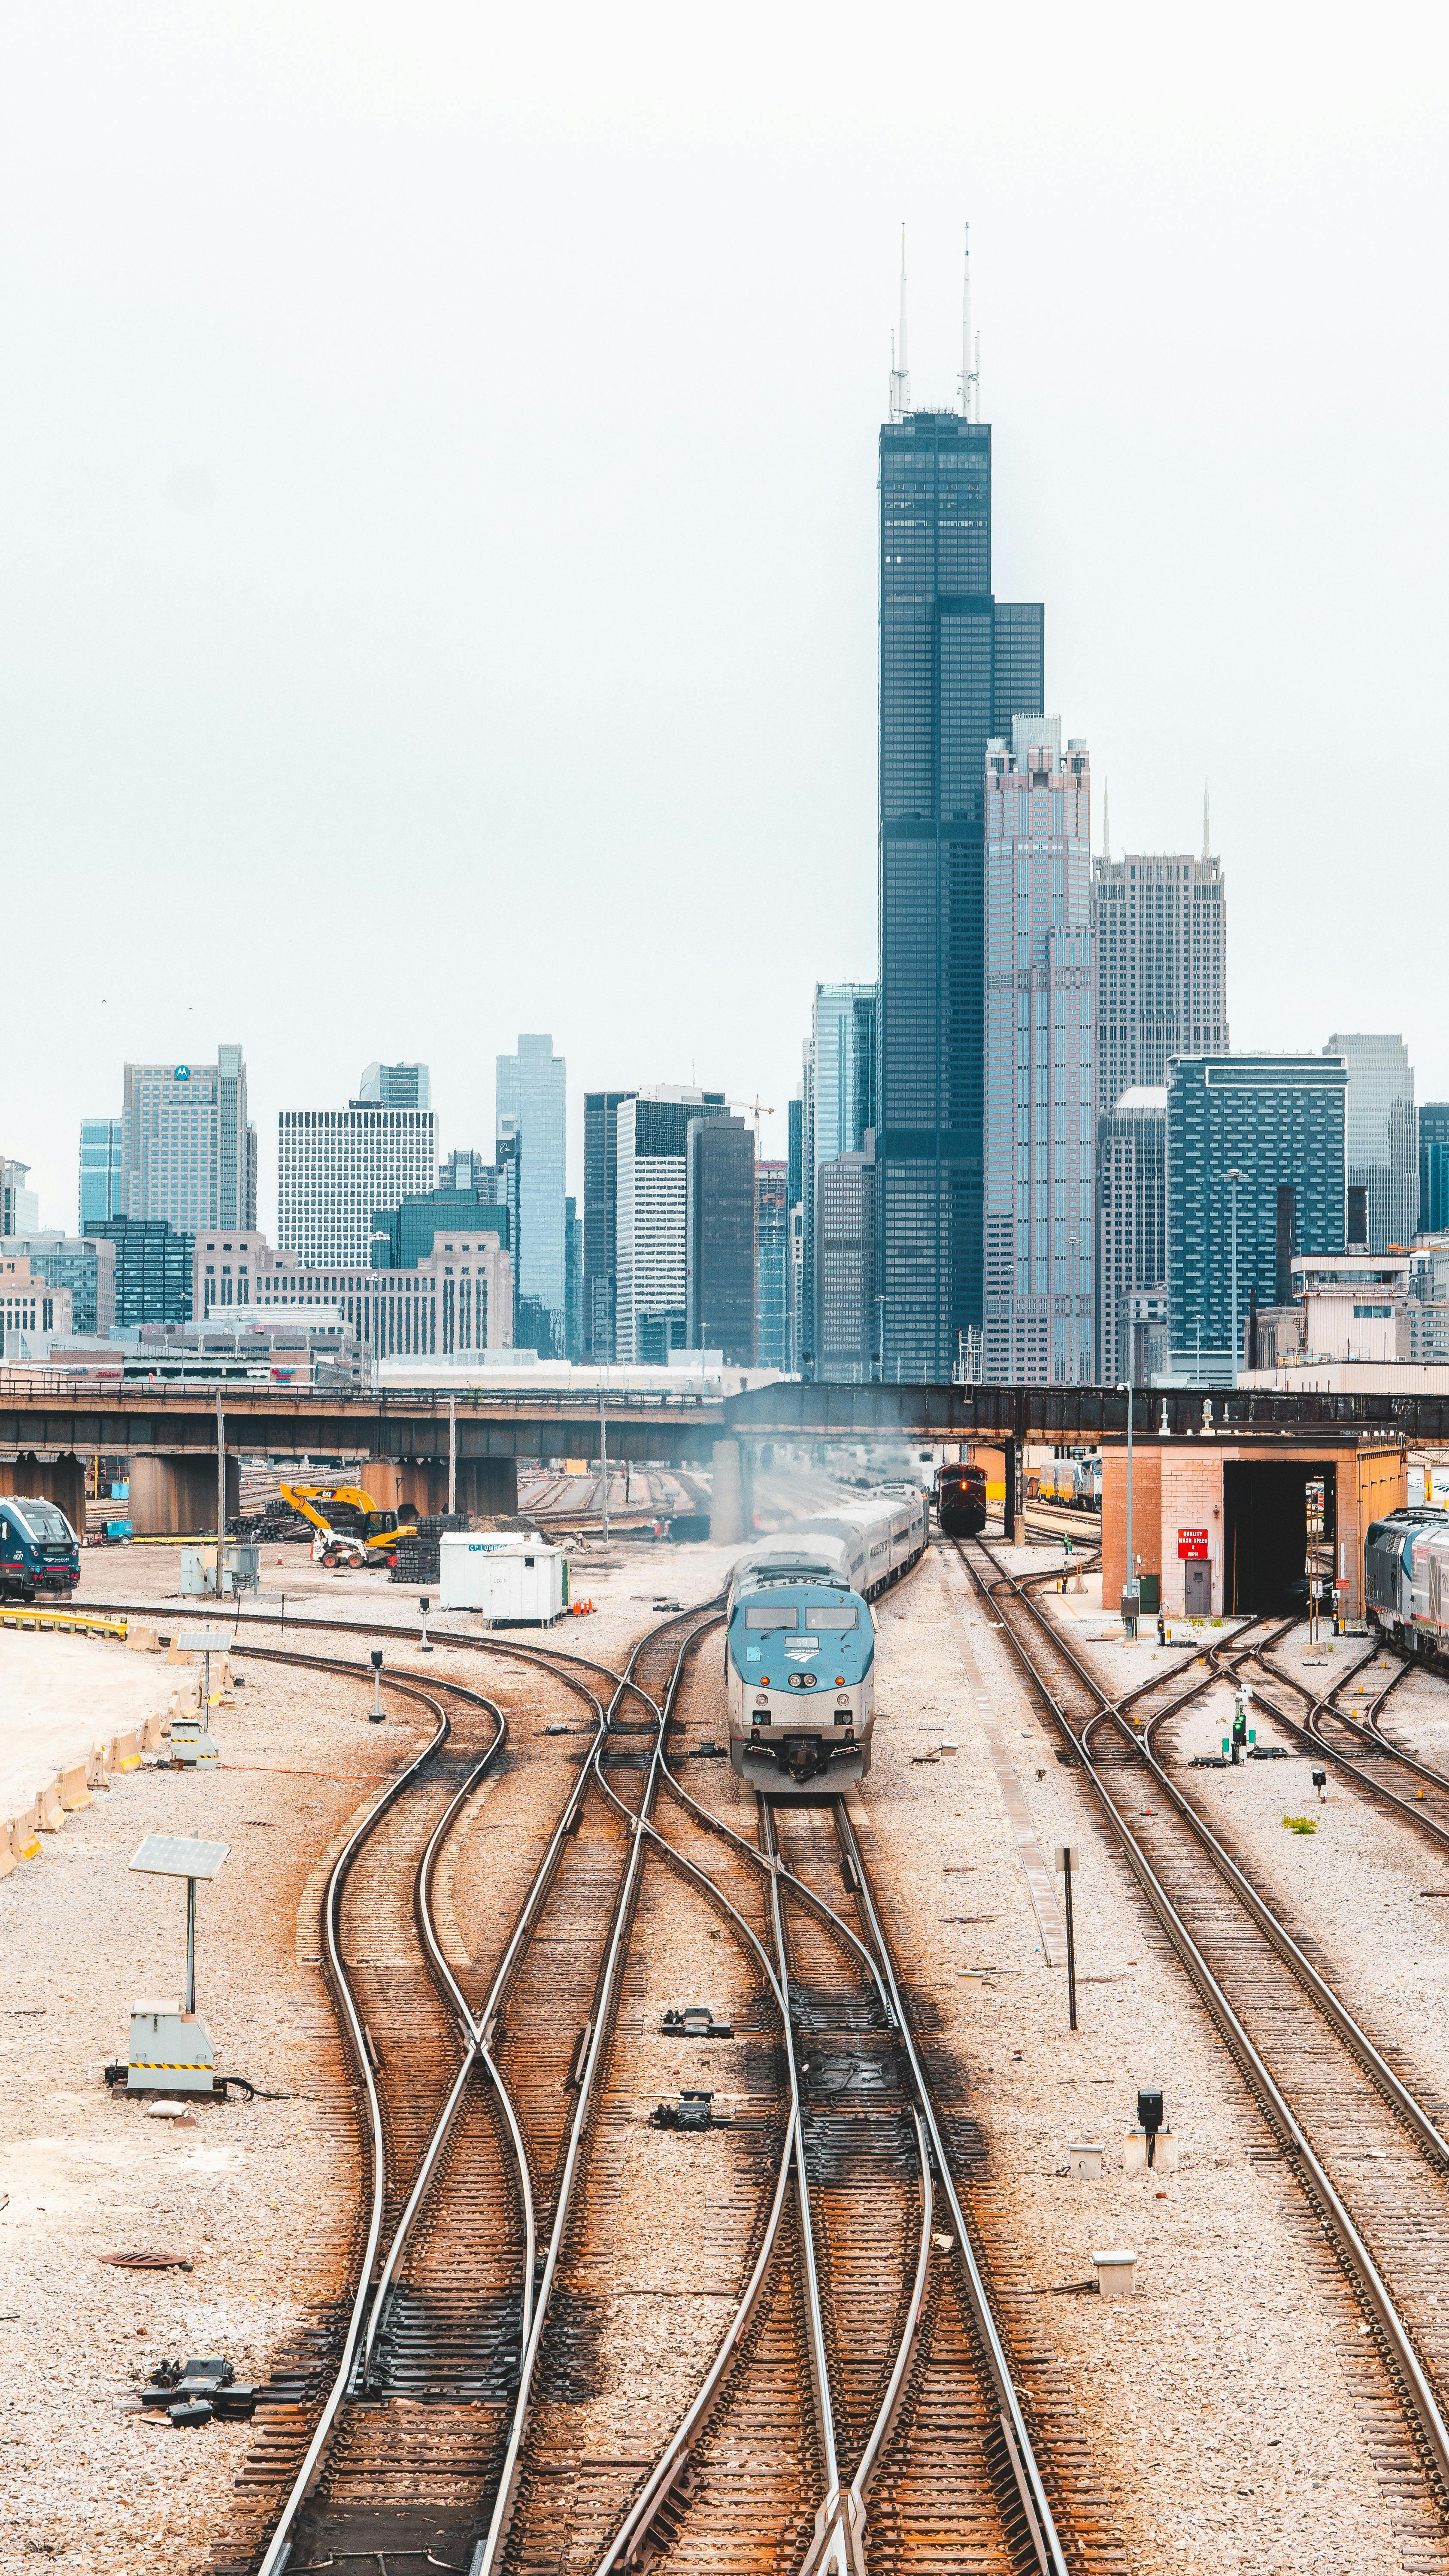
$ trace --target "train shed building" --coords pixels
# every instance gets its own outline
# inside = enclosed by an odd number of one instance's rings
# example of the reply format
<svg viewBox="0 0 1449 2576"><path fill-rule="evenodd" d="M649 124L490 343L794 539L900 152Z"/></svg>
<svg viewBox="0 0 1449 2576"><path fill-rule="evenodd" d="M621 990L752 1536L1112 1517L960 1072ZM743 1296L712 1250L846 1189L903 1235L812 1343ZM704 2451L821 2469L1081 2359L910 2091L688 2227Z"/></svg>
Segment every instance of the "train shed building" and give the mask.
<svg viewBox="0 0 1449 2576"><path fill-rule="evenodd" d="M1140 1437L1134 1444L1132 1465L1133 1545L1139 1576L1158 1578L1161 1608L1168 1616L1216 1616L1273 1611L1290 1600L1289 1587L1306 1572L1308 1486L1323 1480L1322 1568L1330 1563L1345 1616L1362 1615L1363 1540L1371 1523L1407 1501L1407 1447L1399 1438L1315 1439L1305 1437L1235 1440L1206 1429L1199 1436ZM1120 1600L1127 1579L1127 1450L1111 1444L1103 1450L1103 1602L1111 1608Z"/></svg>

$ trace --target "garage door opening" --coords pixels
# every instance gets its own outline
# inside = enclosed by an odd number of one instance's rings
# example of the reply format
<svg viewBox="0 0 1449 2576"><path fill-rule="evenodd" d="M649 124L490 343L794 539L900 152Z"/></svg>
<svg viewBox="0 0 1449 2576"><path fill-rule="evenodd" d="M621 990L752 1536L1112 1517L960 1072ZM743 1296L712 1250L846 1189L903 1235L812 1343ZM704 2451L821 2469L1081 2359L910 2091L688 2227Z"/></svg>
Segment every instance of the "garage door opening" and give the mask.
<svg viewBox="0 0 1449 2576"><path fill-rule="evenodd" d="M1307 1615L1307 1487L1311 1479L1323 1481L1324 1521L1320 1560L1326 1581L1331 1575L1336 1553L1334 1461L1225 1462L1223 1469L1224 1517L1224 1604L1226 1612Z"/></svg>

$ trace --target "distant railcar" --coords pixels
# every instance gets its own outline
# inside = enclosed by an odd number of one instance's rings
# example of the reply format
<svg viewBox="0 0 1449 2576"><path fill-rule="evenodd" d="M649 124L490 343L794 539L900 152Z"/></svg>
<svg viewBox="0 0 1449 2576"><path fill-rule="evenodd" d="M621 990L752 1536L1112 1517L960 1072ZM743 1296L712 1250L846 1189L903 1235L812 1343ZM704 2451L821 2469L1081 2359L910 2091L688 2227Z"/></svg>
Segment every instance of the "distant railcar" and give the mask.
<svg viewBox="0 0 1449 2576"><path fill-rule="evenodd" d="M984 1468L971 1463L947 1463L940 1468L937 1489L937 1518L943 1533L954 1536L977 1535L985 1528L987 1513L987 1478Z"/></svg>
<svg viewBox="0 0 1449 2576"><path fill-rule="evenodd" d="M1430 1505L1402 1507L1369 1527L1364 1548L1364 1597L1367 1622L1396 1643L1422 1653L1449 1654L1449 1510Z"/></svg>
<svg viewBox="0 0 1449 2576"><path fill-rule="evenodd" d="M66 1598L80 1581L79 1542L76 1532L61 1509L46 1498L11 1495L0 1497L0 1599L10 1596L29 1603L39 1594Z"/></svg>

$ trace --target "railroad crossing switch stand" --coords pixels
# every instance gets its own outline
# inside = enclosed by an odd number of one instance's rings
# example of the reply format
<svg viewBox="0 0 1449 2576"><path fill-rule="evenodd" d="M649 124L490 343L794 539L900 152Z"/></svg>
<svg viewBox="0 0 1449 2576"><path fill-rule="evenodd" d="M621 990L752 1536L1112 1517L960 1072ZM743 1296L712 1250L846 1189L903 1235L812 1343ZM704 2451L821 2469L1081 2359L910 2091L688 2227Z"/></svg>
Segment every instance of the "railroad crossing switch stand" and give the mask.
<svg viewBox="0 0 1449 2576"><path fill-rule="evenodd" d="M196 2011L195 1944L197 1882L214 1878L229 1851L229 1844L173 1835L148 1835L129 1864L132 1871L187 1879L187 1951L185 1989L181 2004L144 2000L133 2005L125 2088L128 2094L150 2093L214 2095L218 2091L213 2041ZM107 2070L108 2081L119 2078L121 2069Z"/></svg>
<svg viewBox="0 0 1449 2576"><path fill-rule="evenodd" d="M706 2005L666 2009L660 2028L665 2034L691 2038L726 2039L734 2037L733 2025L715 2017L711 2007Z"/></svg>
<svg viewBox="0 0 1449 2576"><path fill-rule="evenodd" d="M660 2103L650 2117L650 2124L658 2128L685 2131L699 2131L730 2124L733 2112L723 2104L716 2110L714 2093L706 2090L681 2090L676 2104Z"/></svg>
<svg viewBox="0 0 1449 2576"><path fill-rule="evenodd" d="M1128 2130L1124 2144L1124 2172L1149 2169L1161 2172L1175 2171L1178 2163L1177 2143L1172 2131L1164 2125L1165 2116L1163 2092L1157 2088L1142 2088L1137 2095L1138 2126Z"/></svg>

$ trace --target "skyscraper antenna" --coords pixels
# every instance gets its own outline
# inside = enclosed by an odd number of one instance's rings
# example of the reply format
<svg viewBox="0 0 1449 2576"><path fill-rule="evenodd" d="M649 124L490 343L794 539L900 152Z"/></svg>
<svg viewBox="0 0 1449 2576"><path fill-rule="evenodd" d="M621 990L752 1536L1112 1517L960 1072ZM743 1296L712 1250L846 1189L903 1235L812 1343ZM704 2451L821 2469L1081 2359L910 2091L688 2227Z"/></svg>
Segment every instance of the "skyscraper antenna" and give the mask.
<svg viewBox="0 0 1449 2576"><path fill-rule="evenodd" d="M1110 821L1109 788L1104 779L1103 796L1103 837L1102 858L1104 863L1110 859Z"/></svg>
<svg viewBox="0 0 1449 2576"><path fill-rule="evenodd" d="M1209 818L1209 799L1208 782L1205 777L1204 792L1203 823L1203 858L1206 862L1210 855Z"/></svg>
<svg viewBox="0 0 1449 2576"><path fill-rule="evenodd" d="M890 416L893 421L903 419L910 411L910 391L907 334L907 285L905 255L905 228L903 223L901 242L900 306L898 335L893 348L893 363L890 382Z"/></svg>
<svg viewBox="0 0 1449 2576"><path fill-rule="evenodd" d="M960 379L960 406L963 419L969 421L980 418L979 383L979 334L975 335L973 344L970 265L968 224L965 228L962 367Z"/></svg>

